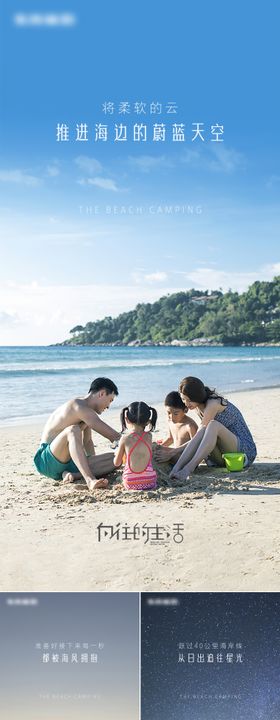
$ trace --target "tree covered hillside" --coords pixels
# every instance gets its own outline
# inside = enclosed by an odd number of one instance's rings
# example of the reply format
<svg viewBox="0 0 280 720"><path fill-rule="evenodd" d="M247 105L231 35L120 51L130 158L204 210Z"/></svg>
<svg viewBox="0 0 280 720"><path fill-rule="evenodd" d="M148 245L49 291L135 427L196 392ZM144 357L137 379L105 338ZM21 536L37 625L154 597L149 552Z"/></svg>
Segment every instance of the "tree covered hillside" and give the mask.
<svg viewBox="0 0 280 720"><path fill-rule="evenodd" d="M86 326L78 325L70 331L72 337L64 344L127 344L136 341L158 343L169 343L176 339L182 341L192 341L198 338L206 338L212 341L227 344L278 342L280 338L280 275L270 282L254 282L247 291L241 294L230 291L223 293L219 291L214 292L190 290L165 296L153 303L142 303L137 305L135 309L121 314L115 318L109 317L93 322L87 322Z"/></svg>

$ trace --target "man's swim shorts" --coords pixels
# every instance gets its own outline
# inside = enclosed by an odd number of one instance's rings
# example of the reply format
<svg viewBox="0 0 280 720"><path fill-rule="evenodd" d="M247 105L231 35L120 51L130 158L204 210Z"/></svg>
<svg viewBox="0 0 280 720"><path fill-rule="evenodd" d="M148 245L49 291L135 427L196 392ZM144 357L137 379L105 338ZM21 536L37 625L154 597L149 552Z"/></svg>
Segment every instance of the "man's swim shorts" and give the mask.
<svg viewBox="0 0 280 720"><path fill-rule="evenodd" d="M42 443L39 448L35 455L34 460L35 465L40 474L44 475L55 480L62 480L62 473L65 472L79 473L78 469L74 462L71 460L66 463L60 462L53 454L50 449L50 445L46 443Z"/></svg>

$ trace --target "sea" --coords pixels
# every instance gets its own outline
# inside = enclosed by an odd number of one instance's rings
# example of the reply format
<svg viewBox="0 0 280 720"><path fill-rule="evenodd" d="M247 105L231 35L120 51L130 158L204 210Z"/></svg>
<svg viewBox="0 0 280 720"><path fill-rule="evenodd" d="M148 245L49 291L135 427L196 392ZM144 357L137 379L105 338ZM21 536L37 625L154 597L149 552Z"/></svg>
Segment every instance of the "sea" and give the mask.
<svg viewBox="0 0 280 720"><path fill-rule="evenodd" d="M57 406L72 397L86 395L91 382L97 376L108 376L118 385L119 395L115 400L113 408L121 408L135 400L143 400L150 405L163 402L165 395L170 391L178 388L178 384L183 377L191 375L198 377L207 385L224 393L268 387L280 386L280 347L112 347L74 346L24 347L0 347L0 425L20 425L43 420Z"/></svg>

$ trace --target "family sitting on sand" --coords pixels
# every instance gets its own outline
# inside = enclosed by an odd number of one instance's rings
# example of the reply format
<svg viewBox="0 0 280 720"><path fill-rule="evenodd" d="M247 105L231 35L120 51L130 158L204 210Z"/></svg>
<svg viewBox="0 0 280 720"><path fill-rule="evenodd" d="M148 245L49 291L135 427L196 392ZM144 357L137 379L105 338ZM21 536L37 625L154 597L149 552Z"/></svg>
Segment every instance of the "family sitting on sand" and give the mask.
<svg viewBox="0 0 280 720"><path fill-rule="evenodd" d="M122 432L116 431L100 419L100 415L107 409L118 394L118 389L114 382L101 376L92 382L86 397L73 399L58 407L49 418L44 428L40 446L33 460L39 473L55 480L62 480L66 483L83 479L90 490L108 487L108 480L104 477L117 468L124 466L122 473L124 487L129 490L147 490L156 488L157 477L152 463L153 457L158 462L170 462L174 465L170 474L171 479L186 480L203 460L210 466L224 466L223 453L245 453L244 467L250 465L256 457L256 447L249 429L241 413L236 406L203 384L199 378L185 377L179 385L179 392L173 391L166 396L165 400L169 429L169 437L153 446L152 435L157 419L157 411L143 402L133 402L121 412ZM92 439L92 429L117 446L115 454L111 452L96 455ZM188 415L188 410L195 410L200 420L200 428Z"/></svg>

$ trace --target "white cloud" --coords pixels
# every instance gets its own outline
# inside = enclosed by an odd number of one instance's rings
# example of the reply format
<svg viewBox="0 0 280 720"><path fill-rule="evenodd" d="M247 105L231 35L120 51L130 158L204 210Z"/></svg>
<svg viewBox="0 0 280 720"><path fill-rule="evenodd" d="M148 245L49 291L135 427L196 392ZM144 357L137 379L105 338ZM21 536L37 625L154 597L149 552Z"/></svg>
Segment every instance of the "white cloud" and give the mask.
<svg viewBox="0 0 280 720"><path fill-rule="evenodd" d="M158 156L160 157L154 156L142 155L138 157L129 156L128 160L130 165L140 170L145 173L149 172L155 168L162 167L166 167L168 168L173 167L172 161L165 156Z"/></svg>
<svg viewBox="0 0 280 720"><path fill-rule="evenodd" d="M193 149L186 149L183 153L181 157L181 161L185 164L190 165L193 167L196 167L202 164L202 157L201 153L197 150Z"/></svg>
<svg viewBox="0 0 280 720"><path fill-rule="evenodd" d="M29 186L38 186L43 182L40 178L30 175L26 172L19 169L14 170L0 170L0 181L5 182L24 185Z"/></svg>
<svg viewBox="0 0 280 720"><path fill-rule="evenodd" d="M13 326L19 322L19 317L14 313L9 313L5 311L0 311L0 326L7 325L13 325Z"/></svg>
<svg viewBox="0 0 280 720"><path fill-rule="evenodd" d="M168 276L167 273L163 272L153 272L155 273L151 273L144 276L146 281L150 283L155 282L159 283L162 282L166 281Z"/></svg>
<svg viewBox="0 0 280 720"><path fill-rule="evenodd" d="M255 271L234 273L229 270L218 270L201 266L190 272L180 276L180 284L172 287L165 285L159 286L158 282L163 282L163 277L157 281L143 283L144 274L139 272L139 283L124 285L95 284L89 285L58 285L40 284L35 280L29 284L20 284L12 283L0 286L0 303L1 345L47 344L59 342L69 337L69 331L73 326L100 319L108 315L117 316L119 313L133 309L137 303L154 302L164 295L178 292L193 287L203 290L209 289L214 290L220 287L227 291L229 287L242 293L256 280L272 280L274 276L280 274L280 262L261 267ZM158 272L149 274L157 276L164 275Z"/></svg>
<svg viewBox="0 0 280 720"><path fill-rule="evenodd" d="M18 324L15 328L7 323L1 327L1 345L48 344L62 341L69 337L69 331L73 326L100 319L108 315L116 316L120 313L133 309L137 303L155 301L159 298L159 288L151 286L145 287L141 285L75 285L41 285L35 282L27 285L11 284L0 287L0 306L5 314L7 307L10 313L18 316ZM164 288L160 290L161 295L181 290L183 288Z"/></svg>
<svg viewBox="0 0 280 720"><path fill-rule="evenodd" d="M54 165L48 165L46 169L47 176L51 177L55 177L59 175L60 174L60 170L57 164L52 164Z"/></svg>
<svg viewBox="0 0 280 720"><path fill-rule="evenodd" d="M204 267L199 267L193 271L185 274L185 279L188 286L196 289L207 290L205 289L215 290L221 287L225 292L230 288L235 291L244 292L253 283L258 280L265 281L271 281L275 276L280 274L280 262L264 266L254 271L244 271L234 272L226 270L220 270Z"/></svg>
<svg viewBox="0 0 280 720"><path fill-rule="evenodd" d="M133 282L138 285L142 285L146 283L150 284L155 283L159 283L164 282L169 278L166 272L157 271L152 273L148 273L144 270L138 269L131 273L131 277Z"/></svg>
<svg viewBox="0 0 280 720"><path fill-rule="evenodd" d="M119 189L116 185L115 181L107 178L94 177L96 178L88 178L87 181L86 181L88 185L93 185L102 189L106 190L110 190L116 192L120 191L119 190Z"/></svg>
<svg viewBox="0 0 280 720"><path fill-rule="evenodd" d="M143 280L143 276L142 272L135 271L131 273L131 276L132 282L138 285L142 284Z"/></svg>
<svg viewBox="0 0 280 720"><path fill-rule="evenodd" d="M210 162L210 168L216 171L220 172L224 172L229 174L240 168L244 167L245 163L245 158L243 154L233 149L227 148L222 145L215 144L214 142L211 146L212 153L214 154L215 159Z"/></svg>
<svg viewBox="0 0 280 720"><path fill-rule="evenodd" d="M276 276L280 274L280 261L276 263L266 265L263 269L266 276L266 277L261 278L265 280L270 280L274 278Z"/></svg>
<svg viewBox="0 0 280 720"><path fill-rule="evenodd" d="M82 177L77 180L77 183L83 186L88 185L92 185L100 188L104 190L109 190L114 192L118 192L120 190L117 186L115 181L109 178L99 177L94 174L103 172L103 168L100 162L94 158L86 156L79 156L75 159L75 163L82 172L86 173L87 177Z"/></svg>
<svg viewBox="0 0 280 720"><path fill-rule="evenodd" d="M74 161L80 170L90 175L94 175L94 174L102 171L102 166L100 162L94 158L93 157L83 156L78 156Z"/></svg>
<svg viewBox="0 0 280 720"><path fill-rule="evenodd" d="M213 143L209 146L205 147L202 142L203 147L198 148L186 149L181 158L183 163L191 166L191 167L229 174L245 166L246 162L245 156L241 153L231 148L224 147L223 144Z"/></svg>
<svg viewBox="0 0 280 720"><path fill-rule="evenodd" d="M212 266L216 266L218 264L217 261L203 260L199 260L196 262L200 265Z"/></svg>
<svg viewBox="0 0 280 720"><path fill-rule="evenodd" d="M50 245L59 246L79 246L95 242L97 239L111 235L110 234L110 230L93 230L90 232L83 232L79 231L75 232L61 232L45 233L41 233L37 236L39 241L46 241Z"/></svg>
<svg viewBox="0 0 280 720"><path fill-rule="evenodd" d="M266 182L266 186L267 188L278 187L280 182L280 175L277 175L273 174L275 175L271 175Z"/></svg>

